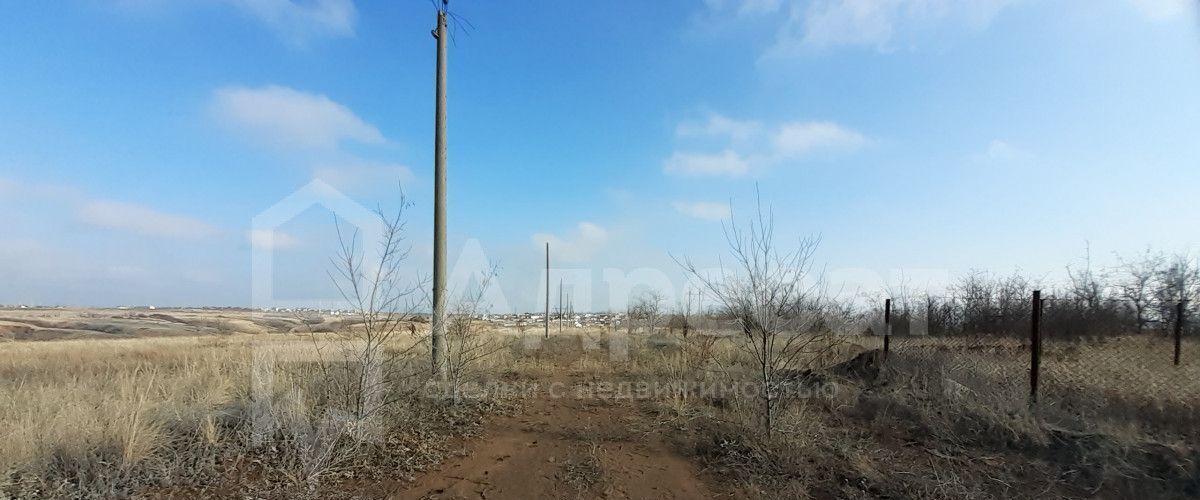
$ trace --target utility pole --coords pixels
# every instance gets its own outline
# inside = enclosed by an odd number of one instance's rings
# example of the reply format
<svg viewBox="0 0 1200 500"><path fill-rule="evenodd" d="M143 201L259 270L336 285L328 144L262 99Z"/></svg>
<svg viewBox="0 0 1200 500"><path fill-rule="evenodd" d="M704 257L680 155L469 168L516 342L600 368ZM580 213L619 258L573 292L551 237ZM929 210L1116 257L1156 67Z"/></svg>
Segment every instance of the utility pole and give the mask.
<svg viewBox="0 0 1200 500"><path fill-rule="evenodd" d="M1175 318L1174 333L1174 354L1173 363L1175 366L1179 366L1181 361L1181 341L1184 322L1185 306L1185 302L1182 300L1177 303Z"/></svg>
<svg viewBox="0 0 1200 500"><path fill-rule="evenodd" d="M562 280L560 277L560 281L558 289L558 333L561 334L562 332L563 308L563 299Z"/></svg>
<svg viewBox="0 0 1200 500"><path fill-rule="evenodd" d="M688 327L691 320L691 290L688 290L688 299L684 299L683 304L683 338L688 338Z"/></svg>
<svg viewBox="0 0 1200 500"><path fill-rule="evenodd" d="M549 331L550 305L550 256L549 243L546 241L546 280L545 303L544 332L544 337L548 339Z"/></svg>
<svg viewBox="0 0 1200 500"><path fill-rule="evenodd" d="M1029 401L1031 405L1037 403L1041 353L1042 349L1041 330L1040 326L1043 309L1043 301L1040 290L1034 290L1032 299L1030 349L1031 356L1030 373L1029 379L1030 383L1030 396Z"/></svg>
<svg viewBox="0 0 1200 500"><path fill-rule="evenodd" d="M435 149L434 266L431 329L432 347L432 367L434 375L443 380L446 378L444 358L444 340L446 313L446 127L446 62L447 14L444 7L438 11L437 20L437 27L434 33L437 47L436 68ZM448 0L442 0L445 7Z"/></svg>
<svg viewBox="0 0 1200 500"><path fill-rule="evenodd" d="M892 301L890 298L885 300L885 311L884 315L885 327L884 331L883 356L885 360L888 356L889 350L890 338L892 331L891 317Z"/></svg>

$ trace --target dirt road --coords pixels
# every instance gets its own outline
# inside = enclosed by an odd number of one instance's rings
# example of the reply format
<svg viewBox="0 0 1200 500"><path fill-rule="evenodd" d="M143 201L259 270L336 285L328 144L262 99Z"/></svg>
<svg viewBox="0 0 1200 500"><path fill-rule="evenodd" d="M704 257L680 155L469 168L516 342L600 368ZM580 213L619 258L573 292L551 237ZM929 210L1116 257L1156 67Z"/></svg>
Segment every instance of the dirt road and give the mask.
<svg viewBox="0 0 1200 500"><path fill-rule="evenodd" d="M524 405L518 415L499 418L490 423L482 437L465 443L462 455L423 475L392 498L478 499L589 498L669 498L694 499L711 497L709 491L698 477L697 467L674 451L653 431L647 417L629 399L577 398L574 387L587 381L586 376L571 371L572 356L556 361L552 376L536 381L539 389Z"/></svg>

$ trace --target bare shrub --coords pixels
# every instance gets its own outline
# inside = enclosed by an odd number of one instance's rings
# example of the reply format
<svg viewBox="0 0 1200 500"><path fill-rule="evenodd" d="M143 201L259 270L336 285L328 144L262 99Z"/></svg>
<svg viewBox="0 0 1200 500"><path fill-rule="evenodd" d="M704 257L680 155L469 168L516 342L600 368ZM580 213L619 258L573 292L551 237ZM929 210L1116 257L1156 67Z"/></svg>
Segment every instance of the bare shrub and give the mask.
<svg viewBox="0 0 1200 500"><path fill-rule="evenodd" d="M1150 314L1154 299L1153 288L1158 273L1165 260L1161 253L1155 253L1147 248L1144 253L1134 259L1126 259L1118 255L1118 271L1121 275L1114 284L1117 296L1129 302L1134 310L1136 327L1139 332L1143 331L1151 320Z"/></svg>
<svg viewBox="0 0 1200 500"><path fill-rule="evenodd" d="M764 211L760 203L755 214L744 228L733 221L723 227L733 262L732 267L721 267L716 276L705 273L689 259L680 263L738 325L740 332L738 346L752 358L759 386L761 428L769 439L776 426L776 414L781 397L782 383L789 372L805 368L817 357L839 341L834 336L808 334L822 306L820 279L813 279L813 255L819 243L817 238L802 238L795 249L778 250L774 236L773 214Z"/></svg>
<svg viewBox="0 0 1200 500"><path fill-rule="evenodd" d="M632 334L636 325L640 322L642 332L648 334L654 334L661 323L663 318L664 296L659 290L647 290L632 298L627 308L628 328L628 333Z"/></svg>
<svg viewBox="0 0 1200 500"><path fill-rule="evenodd" d="M462 402L464 388L478 373L481 361L503 350L506 346L500 337L484 330L485 323L479 320L480 315L486 313L490 306L484 299L484 294L499 271L495 265L486 270L475 288L466 291L448 319L446 335L446 360L447 380L452 400L456 404Z"/></svg>
<svg viewBox="0 0 1200 500"><path fill-rule="evenodd" d="M375 261L369 265L364 260L357 229L347 237L335 218L340 250L333 260L334 270L328 274L350 309L354 320L351 326L341 329L333 337L339 359L331 363L323 361L320 366L331 392L330 397L337 399L355 420L368 419L396 401L401 394L393 390L403 381L419 376L420 371L413 369L414 355L426 343L424 337L414 338L418 331L409 327L414 317L424 283L420 280L405 279L401 274L401 267L408 257L411 249L405 243L403 215L409 204L402 199L401 207L391 217L380 210L377 214L382 230ZM410 337L403 342L398 342L402 337Z"/></svg>
<svg viewBox="0 0 1200 500"><path fill-rule="evenodd" d="M1029 299L1032 289L1030 282L1019 274L993 277L982 271L973 270L953 284L950 290L951 295L949 307L960 309L942 317L949 320L943 325L946 333L973 335L1022 335L1026 333L1030 314Z"/></svg>
<svg viewBox="0 0 1200 500"><path fill-rule="evenodd" d="M1173 256L1162 266L1157 274L1154 296L1157 312L1164 329L1168 328L1175 323L1177 314L1176 307L1179 302L1183 302L1185 306L1184 311L1186 317L1195 318L1200 310L1200 266L1194 258L1189 255L1181 253Z"/></svg>
<svg viewBox="0 0 1200 500"><path fill-rule="evenodd" d="M405 279L399 271L410 253L404 238L404 211L409 205L402 201L401 208L392 216L376 211L382 231L373 261L367 262L357 229L346 235L335 217L339 247L329 276L351 312L351 318L326 336L312 331L312 321L300 321L309 330L310 349L298 351L294 348L278 352L267 349L255 352L254 442L276 447L291 480L310 485L352 460L372 440L380 440L387 427L381 419L388 409L408 396L426 371L417 366L416 360L427 340L410 327L423 282ZM308 383L288 385L274 384L278 374L289 374L293 380L312 380Z"/></svg>

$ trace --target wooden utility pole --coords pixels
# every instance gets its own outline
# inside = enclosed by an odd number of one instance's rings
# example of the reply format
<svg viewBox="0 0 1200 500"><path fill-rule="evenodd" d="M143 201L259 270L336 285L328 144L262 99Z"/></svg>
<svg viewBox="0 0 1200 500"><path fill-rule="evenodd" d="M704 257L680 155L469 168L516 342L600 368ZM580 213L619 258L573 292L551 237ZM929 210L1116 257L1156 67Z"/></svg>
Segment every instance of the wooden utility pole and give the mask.
<svg viewBox="0 0 1200 500"><path fill-rule="evenodd" d="M437 17L437 27L434 33L437 47L436 69L435 146L435 159L434 256L434 268L431 327L432 365L434 375L444 380L446 376L444 357L444 342L446 311L446 119L446 62L447 14L444 9L439 9Z"/></svg>
<svg viewBox="0 0 1200 500"><path fill-rule="evenodd" d="M1043 301L1040 290L1034 290L1031 307L1031 322L1030 345L1031 360L1030 363L1030 404L1036 404L1038 396L1038 390L1042 344L1040 323L1042 318Z"/></svg>
<svg viewBox="0 0 1200 500"><path fill-rule="evenodd" d="M560 277L560 281L558 289L558 306L557 310L558 320L558 333L561 334L562 332L563 308L563 297L562 280Z"/></svg>
<svg viewBox="0 0 1200 500"><path fill-rule="evenodd" d="M546 280L545 303L544 332L544 337L548 339L549 331L550 305L550 252L548 241L546 244Z"/></svg>
<svg viewBox="0 0 1200 500"><path fill-rule="evenodd" d="M688 289L686 293L686 297L682 317L682 332L684 339L687 339L689 331L692 309L692 300L693 290Z"/></svg>
<svg viewBox="0 0 1200 500"><path fill-rule="evenodd" d="M1184 322L1185 304L1184 300L1177 303L1174 330L1174 353L1173 364L1176 366L1180 365L1181 361L1181 341Z"/></svg>
<svg viewBox="0 0 1200 500"><path fill-rule="evenodd" d="M892 332L891 313L892 300L890 298L885 300L885 315L884 319L885 323L883 356L885 360L889 354L890 346L890 337Z"/></svg>

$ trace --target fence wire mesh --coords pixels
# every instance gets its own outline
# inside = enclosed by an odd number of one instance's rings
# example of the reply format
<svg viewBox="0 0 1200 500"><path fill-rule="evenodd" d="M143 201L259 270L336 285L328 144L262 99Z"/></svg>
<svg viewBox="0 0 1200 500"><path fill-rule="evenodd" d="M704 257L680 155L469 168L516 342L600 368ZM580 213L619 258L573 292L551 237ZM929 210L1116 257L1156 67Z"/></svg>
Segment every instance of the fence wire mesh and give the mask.
<svg viewBox="0 0 1200 500"><path fill-rule="evenodd" d="M885 313L869 330L877 336L890 332L885 367L908 378L901 379L926 393L956 402L982 405L1001 411L1031 411L1046 422L1077 431L1131 426L1150 432L1200 443L1200 332L1185 320L1180 332L1179 353L1176 365L1175 315L1165 311L1139 311L1135 304L1118 300L1088 301L1070 297L1044 296L1039 310L1040 354L1037 365L1036 404L1031 405L1033 389L1031 378L1034 373L1033 335L1034 302L1030 294L1019 299L1014 295L1007 297L925 297L918 301L894 302L889 322L884 321Z"/></svg>

